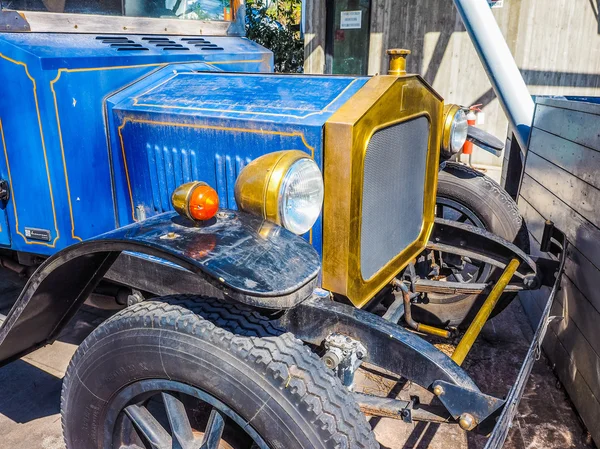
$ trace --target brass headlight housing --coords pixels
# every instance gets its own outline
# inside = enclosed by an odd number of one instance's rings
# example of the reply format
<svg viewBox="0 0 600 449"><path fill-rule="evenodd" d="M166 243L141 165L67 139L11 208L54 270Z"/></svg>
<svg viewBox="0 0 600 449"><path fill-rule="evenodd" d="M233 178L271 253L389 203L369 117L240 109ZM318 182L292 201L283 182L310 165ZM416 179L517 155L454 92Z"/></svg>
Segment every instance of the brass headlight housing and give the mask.
<svg viewBox="0 0 600 449"><path fill-rule="evenodd" d="M462 148L467 138L468 125L466 115L463 108L457 105L446 105L444 108L444 121L442 143L442 150L448 157L458 153Z"/></svg>
<svg viewBox="0 0 600 449"><path fill-rule="evenodd" d="M296 150L289 150L270 153L260 157L253 161L244 168L237 179L235 187L235 196L238 207L241 209L283 226L287 229L297 234L303 234L309 231L319 216L321 211L324 190L322 176L318 166L306 153Z"/></svg>

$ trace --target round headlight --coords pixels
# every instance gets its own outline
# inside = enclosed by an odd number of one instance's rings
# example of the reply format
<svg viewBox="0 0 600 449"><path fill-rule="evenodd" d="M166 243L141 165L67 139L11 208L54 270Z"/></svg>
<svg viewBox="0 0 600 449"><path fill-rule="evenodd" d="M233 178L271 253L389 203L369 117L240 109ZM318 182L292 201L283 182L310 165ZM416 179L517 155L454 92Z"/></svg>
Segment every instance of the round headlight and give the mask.
<svg viewBox="0 0 600 449"><path fill-rule="evenodd" d="M442 141L442 150L450 155L453 155L459 152L462 148L467 139L468 125L466 113L462 108L456 105L450 105L446 107L446 116L444 122L444 133Z"/></svg>
<svg viewBox="0 0 600 449"><path fill-rule="evenodd" d="M455 113L451 129L450 144L452 153L457 153L463 146L467 139L468 125L467 118L464 110L460 109Z"/></svg>
<svg viewBox="0 0 600 449"><path fill-rule="evenodd" d="M283 226L297 234L307 233L320 215L323 202L324 190L323 180L318 166L312 159L304 158L292 164L283 180L279 196L279 212Z"/></svg>
<svg viewBox="0 0 600 449"><path fill-rule="evenodd" d="M267 154L255 159L242 170L236 182L235 189L236 202L239 208L278 224L297 234L303 234L309 231L321 213L324 194L323 179L318 165L302 151L294 150L287 150Z"/></svg>

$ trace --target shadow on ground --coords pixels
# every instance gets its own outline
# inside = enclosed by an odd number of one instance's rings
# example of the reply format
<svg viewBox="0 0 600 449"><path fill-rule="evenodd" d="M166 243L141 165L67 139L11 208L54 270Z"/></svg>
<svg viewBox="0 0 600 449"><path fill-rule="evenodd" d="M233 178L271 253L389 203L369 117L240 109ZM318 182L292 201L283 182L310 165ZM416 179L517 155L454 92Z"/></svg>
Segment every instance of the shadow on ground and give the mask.
<svg viewBox="0 0 600 449"><path fill-rule="evenodd" d="M23 360L19 360L7 366L0 369L0 384L3 392L0 398L0 414L16 423L26 423L44 417L60 413L60 399L62 384L62 378L57 377Z"/></svg>

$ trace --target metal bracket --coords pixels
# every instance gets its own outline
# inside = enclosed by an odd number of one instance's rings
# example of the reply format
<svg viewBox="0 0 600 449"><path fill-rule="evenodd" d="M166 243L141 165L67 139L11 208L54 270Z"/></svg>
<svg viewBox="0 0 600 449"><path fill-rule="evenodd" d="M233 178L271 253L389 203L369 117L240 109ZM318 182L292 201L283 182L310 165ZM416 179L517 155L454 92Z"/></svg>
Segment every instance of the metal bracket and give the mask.
<svg viewBox="0 0 600 449"><path fill-rule="evenodd" d="M364 358L367 354L367 350L361 342L348 336L337 333L333 333L326 338L324 344L327 351L322 358L323 362L328 368L332 369L346 387L351 390L354 382L354 374L361 364Z"/></svg>
<svg viewBox="0 0 600 449"><path fill-rule="evenodd" d="M555 228L554 223L550 220L546 220L544 226L543 233L540 245L540 252L550 252L551 239L553 235Z"/></svg>
<svg viewBox="0 0 600 449"><path fill-rule="evenodd" d="M409 424L413 422L412 412L415 405L419 403L418 397L411 398L411 401L406 401L375 396L362 393L355 393L354 396L362 412L371 416L378 416L401 420Z"/></svg>
<svg viewBox="0 0 600 449"><path fill-rule="evenodd" d="M512 259L517 258L521 263L514 276L521 279L526 288L533 289L538 288L540 280L538 278L537 267L533 259L515 245L502 238L483 229L466 224L440 218L436 218L430 239L427 245L427 249L439 250L453 254L470 257L499 268L503 270Z"/></svg>
<svg viewBox="0 0 600 449"><path fill-rule="evenodd" d="M414 421L425 422L446 423L451 422L452 418L443 406L427 405L421 405L418 396L411 396L410 401L401 400L392 398L380 397L362 393L354 393L353 395L363 413L370 416L377 416L390 418L403 421L407 423L413 423Z"/></svg>
<svg viewBox="0 0 600 449"><path fill-rule="evenodd" d="M320 345L333 333L341 334L361 342L368 351L363 361L380 367L408 379L425 388L429 388L435 380L444 380L478 392L478 387L468 375L446 355L418 335L369 312L323 298L313 297L285 311L283 315L277 320L277 324L306 343Z"/></svg>
<svg viewBox="0 0 600 449"><path fill-rule="evenodd" d="M0 10L0 32L24 32L31 31L30 26L26 19L17 12L8 10Z"/></svg>
<svg viewBox="0 0 600 449"><path fill-rule="evenodd" d="M542 286L552 287L555 283L556 277L560 267L560 261L542 257L532 257L536 264L538 268L539 278Z"/></svg>
<svg viewBox="0 0 600 449"><path fill-rule="evenodd" d="M0 201L4 202L9 200L10 196L9 184L7 180L0 180Z"/></svg>
<svg viewBox="0 0 600 449"><path fill-rule="evenodd" d="M489 429L487 425L491 421L485 421L499 413L506 401L486 394L479 391L470 390L444 381L435 381L433 385L433 391L449 412L464 430L472 430L476 428L480 431L484 433L493 427L493 421ZM484 421L486 425L482 427Z"/></svg>

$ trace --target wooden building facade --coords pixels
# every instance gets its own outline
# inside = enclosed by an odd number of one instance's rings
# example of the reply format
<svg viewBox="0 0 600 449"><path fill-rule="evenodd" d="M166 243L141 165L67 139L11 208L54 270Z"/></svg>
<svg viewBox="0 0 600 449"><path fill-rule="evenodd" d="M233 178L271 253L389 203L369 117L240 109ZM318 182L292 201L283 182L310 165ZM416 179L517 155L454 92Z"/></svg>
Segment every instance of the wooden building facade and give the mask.
<svg viewBox="0 0 600 449"><path fill-rule="evenodd" d="M500 137L506 136L507 122L474 49L451 0L305 0L305 73L348 73L369 75L387 72L386 49L399 47L411 49L412 54L408 59L408 71L421 74L447 101L464 105L482 104L485 116L482 128ZM581 95L600 96L600 30L597 0L503 0L502 7L493 8L493 12L533 95ZM502 159L480 150L475 150L473 162L491 165L501 165ZM360 29L357 22L357 12L360 12Z"/></svg>

